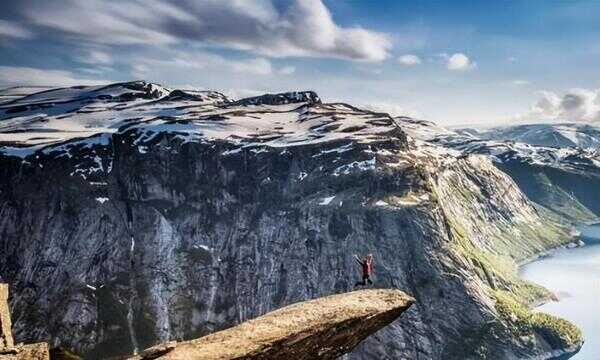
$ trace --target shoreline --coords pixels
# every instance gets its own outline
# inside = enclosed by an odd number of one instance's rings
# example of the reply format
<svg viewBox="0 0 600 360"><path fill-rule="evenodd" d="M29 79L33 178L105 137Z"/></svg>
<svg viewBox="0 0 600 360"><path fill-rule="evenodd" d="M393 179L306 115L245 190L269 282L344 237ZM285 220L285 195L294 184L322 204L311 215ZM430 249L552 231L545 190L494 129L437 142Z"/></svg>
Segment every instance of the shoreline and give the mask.
<svg viewBox="0 0 600 360"><path fill-rule="evenodd" d="M517 262L517 266L519 273L522 267L532 263L546 257L552 256L552 254L559 250L564 249L571 249L586 246L587 244L582 239L579 234L573 236L574 240L570 242L553 247L545 250L535 255L529 257ZM598 222L597 225L600 225Z"/></svg>
<svg viewBox="0 0 600 360"><path fill-rule="evenodd" d="M551 248L523 260L517 263L518 276L524 280L521 272L523 267L532 263L548 257L552 257L558 250L568 250L577 248L587 246L589 242L586 243L583 239L587 239L581 236L581 231L574 228L573 241ZM561 300L553 291L547 290L553 295L548 298L541 298L528 304L530 308L534 309L544 305L550 302L557 302ZM600 226L600 222L581 223L579 226ZM600 239L595 239L597 243ZM532 282L538 286L539 284Z"/></svg>
<svg viewBox="0 0 600 360"><path fill-rule="evenodd" d="M553 357L560 354L556 352L549 353L553 359L567 359L579 352L583 352L582 358L591 359L597 359L597 350L600 339L597 335L598 331L598 324L593 317L589 317L588 312L594 310L598 294L596 286L591 289L590 285L595 284L596 273L590 273L587 265L596 269L600 252L600 223L594 222L592 226L581 224L579 235L564 245L555 247L523 261L519 267L518 277L530 283L540 285L551 292L546 294L539 292L540 296L527 304L531 312L549 314L557 318L563 319L578 328L581 332L583 343L579 351L570 351L575 349L567 349L563 357ZM579 241L584 241L586 248L577 250ZM529 264L539 260L540 263L524 268ZM567 251L573 249L576 251Z"/></svg>
<svg viewBox="0 0 600 360"><path fill-rule="evenodd" d="M522 268L532 263L554 255L558 250L567 250L586 246L588 245L583 239L585 238L581 236L581 231L574 227L572 234L572 241L567 243L550 248L530 257L524 259L517 263L517 268L518 276L524 280L522 274ZM546 289L550 292L551 296L538 299L529 303L528 306L532 309L540 307L550 302L557 302L561 300L553 291ZM596 221L592 222L587 222L579 224L578 226L600 226L600 222ZM540 284L534 283L538 285Z"/></svg>
<svg viewBox="0 0 600 360"><path fill-rule="evenodd" d="M581 236L581 231L577 229L577 227L584 226L600 226L600 220L594 220L596 221L583 222L573 225L572 233L570 242L546 249L537 254L528 257L516 262L518 270L522 267L540 259L551 255L558 250L563 249L570 249L585 246L588 244L584 241L585 238Z"/></svg>

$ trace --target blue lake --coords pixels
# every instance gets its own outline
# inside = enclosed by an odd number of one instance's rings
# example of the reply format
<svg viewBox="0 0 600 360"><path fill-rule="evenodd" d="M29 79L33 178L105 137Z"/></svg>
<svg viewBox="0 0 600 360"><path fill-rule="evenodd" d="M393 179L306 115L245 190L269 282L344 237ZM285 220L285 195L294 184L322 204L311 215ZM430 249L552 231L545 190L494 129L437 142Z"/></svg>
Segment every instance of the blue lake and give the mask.
<svg viewBox="0 0 600 360"><path fill-rule="evenodd" d="M550 256L521 267L521 277L544 286L558 295L560 301L547 303L535 309L537 311L543 311L566 319L577 325L584 332L585 344L580 352L571 359L580 360L600 360L600 224L580 228L582 235L587 245L579 248L558 250Z"/></svg>

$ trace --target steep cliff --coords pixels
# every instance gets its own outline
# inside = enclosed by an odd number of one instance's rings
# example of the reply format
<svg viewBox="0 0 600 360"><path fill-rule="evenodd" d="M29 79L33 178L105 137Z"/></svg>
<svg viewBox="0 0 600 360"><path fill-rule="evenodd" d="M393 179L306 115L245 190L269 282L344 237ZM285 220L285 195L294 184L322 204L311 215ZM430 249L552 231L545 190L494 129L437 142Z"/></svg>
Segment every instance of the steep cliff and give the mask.
<svg viewBox="0 0 600 360"><path fill-rule="evenodd" d="M0 360L49 360L49 353L48 344L44 343L28 344L15 344L12 336L10 312L8 306L8 285L0 283Z"/></svg>
<svg viewBox="0 0 600 360"><path fill-rule="evenodd" d="M481 156L460 156L444 147L414 144L392 117L342 104L322 104L314 92L289 93L233 102L218 93L183 94L151 84L131 83L101 87L50 91L1 105L4 146L0 150L0 276L12 285L15 334L19 340L50 339L52 344L72 348L90 358L131 354L162 341L198 338L294 302L353 290L358 274L352 254L374 253L376 287L401 289L414 296L417 302L402 318L363 342L350 356L354 359L421 358L433 359L510 358L575 352L582 341L575 328L552 319L538 326L522 326L516 333L512 314L502 306L505 294L527 314L526 302L548 293L517 278L514 264L544 249L570 241L570 232L537 211L512 180Z"/></svg>

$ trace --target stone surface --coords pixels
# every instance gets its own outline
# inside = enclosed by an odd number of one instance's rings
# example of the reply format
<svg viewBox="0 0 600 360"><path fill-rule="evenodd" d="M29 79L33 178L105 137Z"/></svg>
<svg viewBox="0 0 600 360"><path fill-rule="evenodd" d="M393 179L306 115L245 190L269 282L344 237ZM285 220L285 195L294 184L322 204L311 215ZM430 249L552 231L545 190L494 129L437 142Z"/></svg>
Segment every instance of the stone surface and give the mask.
<svg viewBox="0 0 600 360"><path fill-rule="evenodd" d="M12 336L10 313L8 303L8 284L0 284L0 360L49 360L49 351L47 343L23 344L14 344Z"/></svg>
<svg viewBox="0 0 600 360"><path fill-rule="evenodd" d="M4 353L0 352L0 360L49 360L49 349L47 343L37 343L33 344L20 344L11 349L11 350Z"/></svg>
<svg viewBox="0 0 600 360"><path fill-rule="evenodd" d="M391 323L413 304L414 299L399 290L370 289L345 293L293 304L248 321L229 329L218 332L196 340L180 343L166 347L161 355L156 356L156 352L142 355L134 359L198 359L211 360L224 359L319 360L335 359L344 354L349 352L361 341L378 330Z"/></svg>
<svg viewBox="0 0 600 360"><path fill-rule="evenodd" d="M6 349L12 348L14 344L12 336L11 323L10 314L8 304L8 293L9 289L7 284L0 284L0 352Z"/></svg>
<svg viewBox="0 0 600 360"><path fill-rule="evenodd" d="M146 360L151 359L155 359L172 351L177 345L177 341L171 341L166 343L156 345L142 351L139 355L132 358L133 359L144 359Z"/></svg>

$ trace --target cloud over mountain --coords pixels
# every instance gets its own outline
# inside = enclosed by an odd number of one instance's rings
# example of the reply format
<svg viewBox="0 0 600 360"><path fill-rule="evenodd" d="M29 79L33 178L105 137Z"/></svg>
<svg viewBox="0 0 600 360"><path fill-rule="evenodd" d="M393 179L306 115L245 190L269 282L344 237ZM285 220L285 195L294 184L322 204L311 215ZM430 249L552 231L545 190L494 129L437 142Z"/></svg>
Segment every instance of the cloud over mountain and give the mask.
<svg viewBox="0 0 600 360"><path fill-rule="evenodd" d="M600 90L593 90L578 88L573 88L561 95L550 91L543 91L539 92L540 97L533 105L527 113L518 116L516 120L535 121L553 120L560 121L568 121L585 122L600 121Z"/></svg>
<svg viewBox="0 0 600 360"><path fill-rule="evenodd" d="M394 103L376 101L365 103L360 105L360 107L371 111L379 112L383 112L388 114L393 117L402 116L406 116L416 118L422 117L421 112L406 108Z"/></svg>
<svg viewBox="0 0 600 360"><path fill-rule="evenodd" d="M105 84L109 82L105 80L91 79L82 78L69 71L41 69L26 67L0 66L0 83L4 86L20 86L25 85L48 86L65 86L88 85L94 85Z"/></svg>
<svg viewBox="0 0 600 360"><path fill-rule="evenodd" d="M357 27L344 27L335 23L330 12L320 0L295 0L285 3L266 0L258 1L241 0L231 1L203 0L164 1L152 0L146 1L112 2L94 0L86 1L67 0L60 3L28 0L16 5L13 9L25 22L38 30L51 31L66 41L74 40L106 45L164 45L188 43L245 50L267 57L326 57L365 61L380 61L387 58L392 45L386 34Z"/></svg>

